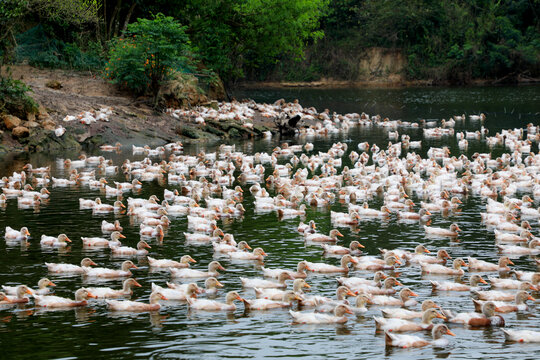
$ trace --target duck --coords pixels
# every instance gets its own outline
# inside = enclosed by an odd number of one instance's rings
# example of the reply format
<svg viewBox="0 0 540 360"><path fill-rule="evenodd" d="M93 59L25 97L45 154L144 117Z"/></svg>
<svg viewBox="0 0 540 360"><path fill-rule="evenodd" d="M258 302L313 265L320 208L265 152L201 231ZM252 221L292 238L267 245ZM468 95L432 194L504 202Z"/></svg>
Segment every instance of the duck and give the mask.
<svg viewBox="0 0 540 360"><path fill-rule="evenodd" d="M246 310L266 310L278 308L284 308L291 307L293 302L303 300L293 291L284 291L280 300L281 301L264 298L259 298L251 300L246 299L242 299Z"/></svg>
<svg viewBox="0 0 540 360"><path fill-rule="evenodd" d="M319 313L313 312L300 312L289 310L289 312L293 319L293 324L345 324L348 320L345 314L353 314L352 310L349 306L342 304L335 306L333 315Z"/></svg>
<svg viewBox="0 0 540 360"><path fill-rule="evenodd" d="M433 291L466 291L477 290L481 288L477 285L480 283L487 284L487 283L479 274L474 274L469 278L470 285L453 282L445 281L444 282L430 281L433 289Z"/></svg>
<svg viewBox="0 0 540 360"><path fill-rule="evenodd" d="M334 229L330 231L329 235L325 235L320 233L314 233L310 234L308 233L304 233L304 235L305 241L310 242L332 242L334 243L338 241L337 237L343 237L344 235L340 233L338 229Z"/></svg>
<svg viewBox="0 0 540 360"><path fill-rule="evenodd" d="M109 310L114 311L135 312L158 311L161 307L160 300L168 300L165 296L158 292L152 292L150 295L149 304L135 301L124 300L120 301L116 300L106 300L107 305Z"/></svg>
<svg viewBox="0 0 540 360"><path fill-rule="evenodd" d="M524 330L520 330L502 329L505 336L505 340L508 342L521 342L519 343L527 342L531 342L536 343L540 342L540 331Z"/></svg>
<svg viewBox="0 0 540 360"><path fill-rule="evenodd" d="M151 247L146 241L142 240L137 243L137 248L134 248L125 246L117 247L115 246L111 247L111 251L113 255L121 255L119 256L128 255L132 255L143 256L148 254L148 250L145 249L150 249Z"/></svg>
<svg viewBox="0 0 540 360"><path fill-rule="evenodd" d="M340 277L336 278L337 282L341 285L348 286L346 287L353 288L364 285L371 286L379 286L381 281L388 277L381 271L377 271L374 275L373 280L363 278L355 277Z"/></svg>
<svg viewBox="0 0 540 360"><path fill-rule="evenodd" d="M277 209L277 213L279 218L290 218L298 216L305 216L306 212L306 206L307 205L303 204L297 209L287 208L279 208Z"/></svg>
<svg viewBox="0 0 540 360"><path fill-rule="evenodd" d="M415 254L409 257L405 256L405 259L409 262L415 264L425 263L426 264L445 264L447 260L452 258L445 249L441 249L437 251L437 256L430 256L422 254Z"/></svg>
<svg viewBox="0 0 540 360"><path fill-rule="evenodd" d="M191 310L221 311L236 311L236 306L234 303L235 300L244 301L237 291L231 291L226 294L225 303L213 300L192 298L187 298L188 305Z"/></svg>
<svg viewBox="0 0 540 360"><path fill-rule="evenodd" d="M43 295L47 295L49 294L51 290L50 290L49 286L53 287L57 285L47 278L43 278L38 281L38 286L37 290L31 289L30 290L33 296L33 294ZM17 295L17 292L19 288L19 286L7 286L3 285L2 288L4 292L8 295Z"/></svg>
<svg viewBox="0 0 540 360"><path fill-rule="evenodd" d="M503 313L529 310L527 305L526 302L527 300L535 301L537 300L531 296L527 291L521 290L516 293L515 298L515 304L509 304L508 302L500 301L493 301L498 310L496 311ZM486 301L478 300L473 299L474 307L475 307L475 311L479 312Z"/></svg>
<svg viewBox="0 0 540 360"><path fill-rule="evenodd" d="M172 260L166 259L156 259L148 256L147 258L150 266L157 268L188 268L190 263L196 263L197 261L193 259L190 255L185 255L181 257L180 262Z"/></svg>
<svg viewBox="0 0 540 360"><path fill-rule="evenodd" d="M93 208L93 214L108 214L114 212L119 212L123 209L125 209L125 205L120 201L118 200L113 203L113 205L107 204L95 204Z"/></svg>
<svg viewBox="0 0 540 360"><path fill-rule="evenodd" d="M44 263L47 267L49 272L54 273L68 273L81 274L85 271L82 269L92 266L97 266L97 264L89 258L83 258L81 261L80 266L72 264L62 263Z"/></svg>
<svg viewBox="0 0 540 360"><path fill-rule="evenodd" d="M231 234L226 234L221 242L213 242L212 245L215 252L221 253L240 252L244 252L252 249L247 243L246 241L241 241L237 243L233 241L232 236L226 236Z"/></svg>
<svg viewBox="0 0 540 360"><path fill-rule="evenodd" d="M244 251L229 252L228 255L232 260L254 260L263 261L265 256L267 256L263 249L259 247L260 248L255 248L252 253Z"/></svg>
<svg viewBox="0 0 540 360"><path fill-rule="evenodd" d="M422 317L421 323L417 323L412 321L398 318L373 317L375 323L376 331L399 332L416 331L431 330L434 325L431 321L436 318L447 319L434 308L430 308L423 312Z"/></svg>
<svg viewBox="0 0 540 360"><path fill-rule="evenodd" d="M495 312L499 310L492 301L488 301L482 305L482 312L480 313L475 312L465 313L458 313L456 314L449 310L442 310L443 314L447 317L447 321L454 323L457 323L474 327L483 327L498 326L503 327L505 326L505 322L503 317L499 315L495 315Z"/></svg>
<svg viewBox="0 0 540 360"><path fill-rule="evenodd" d="M373 271L388 270L393 270L396 265L402 265L401 261L398 260L396 256L391 255L391 253L387 253L385 258L383 262L379 261L372 261L372 259L365 261L360 261L353 267L357 270ZM380 260L379 258L375 260Z"/></svg>
<svg viewBox="0 0 540 360"><path fill-rule="evenodd" d="M170 270L172 277L183 278L197 278L212 277L216 277L220 275L218 270L227 271L218 261L213 261L209 263L207 272L193 269L185 268L170 268Z"/></svg>
<svg viewBox="0 0 540 360"><path fill-rule="evenodd" d="M335 254L339 255L348 254L360 255L361 253L360 247L361 248L365 248L365 246L359 243L359 242L355 240L350 242L350 244L348 248L340 246L335 245L321 244L321 246L323 249L323 253L326 254Z"/></svg>
<svg viewBox="0 0 540 360"><path fill-rule="evenodd" d="M329 297L321 296L317 295L311 296L303 296L300 305L305 306L317 306L317 312L332 312L335 306L341 304L349 305L349 303L345 298L357 295L348 288L349 287L343 286L339 286L336 290L336 298L335 300Z"/></svg>
<svg viewBox="0 0 540 360"><path fill-rule="evenodd" d="M27 227L23 227L18 231L6 225L5 230L5 239L8 240L27 240L30 235L30 233Z"/></svg>
<svg viewBox="0 0 540 360"><path fill-rule="evenodd" d="M385 345L388 346L407 348L422 347L430 345L437 347L444 347L448 346L449 342L448 340L443 338L442 336L447 334L448 335L455 336L455 334L449 330L447 326L443 324L438 324L433 327L432 332L432 336L433 340L429 341L417 336L400 334L396 334L388 332L385 332Z"/></svg>
<svg viewBox="0 0 540 360"><path fill-rule="evenodd" d="M510 301L514 300L515 294L511 292L508 292L496 290L482 291L475 290L471 292L480 300L491 301ZM537 291L536 287L529 282L530 281L525 281L520 284L518 290L530 290Z"/></svg>
<svg viewBox="0 0 540 360"><path fill-rule="evenodd" d="M408 297L414 297L419 296L411 290L405 286L399 293L399 298L396 298L384 295L376 295L371 297L371 303L374 305L397 306L407 307L414 306L418 302Z"/></svg>
<svg viewBox="0 0 540 360"><path fill-rule="evenodd" d="M215 296L219 290L219 288L223 288L224 286L223 284L218 281L215 277L210 277L205 280L205 287L203 291L206 294L210 296Z"/></svg>
<svg viewBox="0 0 540 360"><path fill-rule="evenodd" d="M392 252L400 258L407 260L415 256L419 255L423 255L426 253L431 253L424 245L420 244L415 247L414 252L411 252L406 250L396 249L392 250L384 249L379 249L380 252L384 255L391 251Z"/></svg>
<svg viewBox="0 0 540 360"><path fill-rule="evenodd" d="M351 287L351 291L352 290L358 293L363 293L375 295L389 295L394 294L397 290L392 286L403 286L403 284L399 282L396 278L392 277L388 277L382 282L382 286L380 287L377 286L361 285L355 287Z"/></svg>
<svg viewBox="0 0 540 360"><path fill-rule="evenodd" d="M29 300L27 296L28 295L35 295L29 287L25 285L20 285L16 287L14 295L7 295L4 293L0 293L3 295L5 303L0 303L4 305L8 304L27 303Z"/></svg>
<svg viewBox="0 0 540 360"><path fill-rule="evenodd" d="M352 311L357 315L362 314L368 311L366 304L371 304L371 301L368 295L360 293L360 294L356 296L355 301L355 305L351 307Z"/></svg>
<svg viewBox="0 0 540 360"><path fill-rule="evenodd" d="M258 289L267 288L287 288L286 280L292 280L292 276L286 272L282 272L278 277L278 282L275 281L257 278L248 278L240 277L240 279L244 288L260 288Z"/></svg>
<svg viewBox="0 0 540 360"><path fill-rule="evenodd" d="M280 289L274 288L253 288L255 292L256 298L261 298L273 300L281 300L285 291ZM298 278L293 280L293 290L292 290L295 294L302 295L303 293L303 288L308 288L312 287L302 278Z"/></svg>
<svg viewBox="0 0 540 360"><path fill-rule="evenodd" d="M458 236L458 232L461 231L461 230L458 225L454 223L450 225L449 229L447 229L436 227L430 227L425 225L423 226L425 231L426 235L431 235L445 237L456 237Z"/></svg>
<svg viewBox="0 0 540 360"><path fill-rule="evenodd" d="M503 256L499 258L498 264L494 264L471 257L467 257L469 267L469 271L509 271L510 269L507 265L515 265L507 256Z"/></svg>
<svg viewBox="0 0 540 360"><path fill-rule="evenodd" d="M526 242L530 240L532 236L532 234L527 230L522 230L519 235L512 233L501 232L497 230L494 230L495 237L496 241L501 242Z"/></svg>
<svg viewBox="0 0 540 360"><path fill-rule="evenodd" d="M107 222L106 220L103 220L101 225L101 229L103 233L111 233L115 231L121 232L122 230L123 232L123 228L120 224L119 220L115 220L114 223Z"/></svg>
<svg viewBox="0 0 540 360"><path fill-rule="evenodd" d="M347 254L342 257L340 262L341 266L337 266L324 263L318 263L306 262L308 266L313 272L326 273L348 273L349 269L348 265L349 263L356 264L359 262L348 254Z"/></svg>
<svg viewBox="0 0 540 360"><path fill-rule="evenodd" d="M496 246L500 252L508 254L525 255L540 255L540 240L536 239L532 239L527 246L522 246L510 245L512 246L504 245L500 245L496 244Z"/></svg>
<svg viewBox="0 0 540 360"><path fill-rule="evenodd" d="M133 278L129 278L124 280L122 289L114 289L107 287L88 287L84 288L89 291L99 299L113 298L124 297L130 297L133 293L133 287L141 287L143 286Z"/></svg>
<svg viewBox="0 0 540 360"><path fill-rule="evenodd" d="M468 266L462 258L456 258L453 262L453 268L449 268L439 264L432 264L420 263L421 269L422 267L422 272L427 273L436 274L459 275L463 275L465 271L461 268L462 266L466 267Z"/></svg>
<svg viewBox="0 0 540 360"><path fill-rule="evenodd" d="M263 272L264 276L275 278L278 278L280 274L284 272L289 274L292 279L306 278L307 276L306 270L308 271L312 271L311 267L309 266L307 261L303 260L297 264L297 270L293 271L282 269L277 269L265 268L263 265L261 268Z"/></svg>
<svg viewBox="0 0 540 360"><path fill-rule="evenodd" d="M310 220L307 225L302 222L301 221L296 230L300 233L315 233L316 231L316 224L314 220Z"/></svg>
<svg viewBox="0 0 540 360"><path fill-rule="evenodd" d="M108 247L121 246L120 238L121 239L127 238L124 235L117 231L115 231L110 235L111 241L104 238L98 237L81 237L82 243L83 241L83 246L88 247Z"/></svg>
<svg viewBox="0 0 540 360"><path fill-rule="evenodd" d="M512 279L504 279L498 278L488 277L492 287L498 288L509 289L519 289L522 285L523 281ZM531 283L537 287L540 283L540 273L534 273L531 278Z"/></svg>
<svg viewBox="0 0 540 360"><path fill-rule="evenodd" d="M211 235L199 233L183 233L187 242L197 242L206 243L218 240L220 236L224 236L225 235L221 229L217 228L215 228Z"/></svg>
<svg viewBox="0 0 540 360"><path fill-rule="evenodd" d="M63 247L69 245L67 244L73 242L68 238L66 234L61 234L56 237L52 236L41 235L41 239L40 242L41 246Z"/></svg>
<svg viewBox="0 0 540 360"><path fill-rule="evenodd" d="M130 269L134 268L135 269L139 269L131 260L127 260L122 263L120 270L116 270L107 268L97 268L83 267L83 275L90 277L110 278L127 277L133 276Z"/></svg>
<svg viewBox="0 0 540 360"><path fill-rule="evenodd" d="M170 287L164 288L152 282L151 288L153 292L158 292L162 294L169 300L186 301L187 298L192 297L197 297L197 293L202 292L202 289L199 288L196 283L192 283L186 284L188 286L182 287L178 286L173 288L169 286L169 282L167 285Z"/></svg>
<svg viewBox="0 0 540 360"><path fill-rule="evenodd" d="M421 311L414 311L406 309L400 308L385 308L381 309L382 316L385 318L395 318L408 319L421 318L423 313L427 310L433 308L440 308L432 299L427 299L422 302Z"/></svg>
<svg viewBox="0 0 540 360"><path fill-rule="evenodd" d="M75 293L75 298L74 300L67 298L57 296L47 295L33 295L36 306L50 308L78 307L85 306L89 303L86 301L90 298L97 298L91 292L84 288L79 288Z"/></svg>
<svg viewBox="0 0 540 360"><path fill-rule="evenodd" d="M162 225L157 225L156 227L150 226L148 226L144 224L140 224L140 228L139 233L142 237L155 237L161 240L164 236L164 232L163 227Z"/></svg>

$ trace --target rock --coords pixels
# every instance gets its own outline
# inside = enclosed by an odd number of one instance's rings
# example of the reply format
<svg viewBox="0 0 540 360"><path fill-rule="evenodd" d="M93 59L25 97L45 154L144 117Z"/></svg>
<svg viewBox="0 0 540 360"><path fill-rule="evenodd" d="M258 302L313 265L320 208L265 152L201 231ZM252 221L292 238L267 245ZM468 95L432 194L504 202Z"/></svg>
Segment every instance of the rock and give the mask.
<svg viewBox="0 0 540 360"><path fill-rule="evenodd" d="M50 117L46 109L43 105L40 104L38 110L38 119L41 120L45 120Z"/></svg>
<svg viewBox="0 0 540 360"><path fill-rule="evenodd" d="M25 127L21 126L16 126L12 131L12 136L19 139L20 138L28 137L29 133L29 129Z"/></svg>
<svg viewBox="0 0 540 360"><path fill-rule="evenodd" d="M27 121L31 122L35 122L36 118L36 114L32 112L30 112L26 114Z"/></svg>
<svg viewBox="0 0 540 360"><path fill-rule="evenodd" d="M43 121L41 125L45 130L54 130L56 128L56 124L52 120L48 119L48 120Z"/></svg>
<svg viewBox="0 0 540 360"><path fill-rule="evenodd" d="M46 82L45 86L46 86L53 89L58 90L62 88L63 87L61 83L59 81L55 80L50 80Z"/></svg>
<svg viewBox="0 0 540 360"><path fill-rule="evenodd" d="M3 118L4 123L5 127L9 130L11 130L21 125L21 121L18 117L11 115L5 115Z"/></svg>
<svg viewBox="0 0 540 360"><path fill-rule="evenodd" d="M23 126L30 128L35 128L40 126L40 124L34 121L28 121L24 123Z"/></svg>

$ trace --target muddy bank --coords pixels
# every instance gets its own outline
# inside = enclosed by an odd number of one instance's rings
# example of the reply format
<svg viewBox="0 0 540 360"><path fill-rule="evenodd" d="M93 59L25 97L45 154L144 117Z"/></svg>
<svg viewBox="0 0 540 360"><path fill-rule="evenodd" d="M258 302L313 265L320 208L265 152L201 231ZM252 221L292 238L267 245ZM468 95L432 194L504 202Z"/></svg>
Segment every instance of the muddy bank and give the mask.
<svg viewBox="0 0 540 360"><path fill-rule="evenodd" d="M30 94L40 105L40 111L35 114L27 114L26 118L15 119L16 126L11 126L10 120L5 121L4 117L0 117L0 155L12 152L51 152L94 147L104 144L113 144L120 141L123 145L140 144L156 146L175 141L217 141L222 139L260 137L265 131L272 130L272 123L264 119L254 120L253 127L249 130L233 119L228 121L206 121L204 125L187 122L188 119L177 119L166 113L154 111L143 98L136 99L103 80L96 74L57 70L38 69L28 66L12 66L12 78L23 80L34 92ZM70 122L62 121L69 115L76 117L83 112L98 111L104 108L111 108L112 112L108 122L98 121L89 125L82 124L78 119ZM217 102L209 103L207 98L195 92L186 94L187 106L196 105L216 106ZM61 125L66 129L62 136L57 136L54 130Z"/></svg>

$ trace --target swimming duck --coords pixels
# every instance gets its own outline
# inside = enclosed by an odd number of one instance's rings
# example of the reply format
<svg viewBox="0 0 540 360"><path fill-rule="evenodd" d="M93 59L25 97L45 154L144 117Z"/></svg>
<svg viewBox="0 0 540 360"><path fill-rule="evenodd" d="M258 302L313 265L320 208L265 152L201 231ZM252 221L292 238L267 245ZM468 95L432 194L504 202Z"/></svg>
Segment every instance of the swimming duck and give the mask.
<svg viewBox="0 0 540 360"><path fill-rule="evenodd" d="M466 258L468 259L469 271L509 271L510 269L507 265L515 265L507 256L503 256L499 258L498 264L495 264L484 261L470 257Z"/></svg>
<svg viewBox="0 0 540 360"><path fill-rule="evenodd" d="M122 263L120 270L116 270L107 268L97 268L83 267L83 275L90 277L111 278L124 277L128 277L132 276L130 269L134 268L135 269L139 269L131 260L127 260Z"/></svg>
<svg viewBox="0 0 540 360"><path fill-rule="evenodd" d="M89 258L82 258L80 266L72 264L60 263L44 263L47 267L49 272L56 273L70 273L81 274L84 272L83 269L92 266L96 266L98 265Z"/></svg>
<svg viewBox="0 0 540 360"><path fill-rule="evenodd" d="M254 260L263 261L265 256L267 256L267 255L262 248L255 248L252 253L247 252L243 251L229 252L228 255L231 259L236 260Z"/></svg>
<svg viewBox="0 0 540 360"><path fill-rule="evenodd" d="M278 277L278 282L264 279L256 278L248 278L240 277L243 287L250 288L248 287L255 288L287 288L286 280L293 280L292 276L286 272L282 272Z"/></svg>
<svg viewBox="0 0 540 360"><path fill-rule="evenodd" d="M30 233L27 227L23 227L18 231L8 226L6 226L5 231L5 239L8 240L27 240L27 239L30 235Z"/></svg>
<svg viewBox="0 0 540 360"><path fill-rule="evenodd" d="M432 332L432 336L433 340L429 341L417 336L400 334L396 334L385 332L385 342L386 346L391 346L404 348L421 347L430 345L438 347L446 347L449 343L447 339L441 337L446 334L448 335L455 336L455 334L449 330L447 326L443 324L438 324L433 327Z"/></svg>
<svg viewBox="0 0 540 360"><path fill-rule="evenodd" d="M330 231L329 235L326 235L318 233L308 234L310 233L304 233L304 235L305 241L314 242L334 242L334 243L338 241L337 237L343 237L343 233L342 235L337 229L334 229Z"/></svg>
<svg viewBox="0 0 540 360"><path fill-rule="evenodd" d="M316 225L314 221L315 220L310 220L308 224L304 224L302 221L298 226L297 231L301 233L315 233L316 231Z"/></svg>
<svg viewBox="0 0 540 360"><path fill-rule="evenodd" d="M342 257L340 262L341 266L337 266L324 263L318 263L306 262L308 266L313 272L326 273L348 273L349 269L348 265L349 263L356 264L358 263L356 259L354 259L351 255L347 254Z"/></svg>
<svg viewBox="0 0 540 360"><path fill-rule="evenodd" d="M293 323L298 324L327 324L338 323L342 324L347 322L348 320L345 314L353 314L353 312L349 306L342 304L335 306L334 315L325 314L312 312L297 312L290 310L289 311L293 319Z"/></svg>
<svg viewBox="0 0 540 360"><path fill-rule="evenodd" d="M536 239L532 239L527 246L519 246L513 245L509 246L505 245L495 245L502 253L510 254L527 255L540 255L540 240Z"/></svg>
<svg viewBox="0 0 540 360"><path fill-rule="evenodd" d="M67 298L56 296L50 296L34 295L34 299L36 306L51 308L75 307L86 306L88 298L95 298L97 297L86 289L82 288L75 291L75 300Z"/></svg>
<svg viewBox="0 0 540 360"><path fill-rule="evenodd" d="M521 330L501 329L505 335L505 340L511 342L532 342L536 343L540 342L540 332L536 331L526 330Z"/></svg>
<svg viewBox="0 0 540 360"><path fill-rule="evenodd" d="M291 307L293 302L303 300L293 291L284 291L280 300L281 301L264 298L259 298L251 300L246 299L242 299L244 305L247 310L267 310L271 309L280 308Z"/></svg>
<svg viewBox="0 0 540 360"><path fill-rule="evenodd" d="M454 237L458 236L458 231L462 231L461 230L457 224L451 224L449 228L449 229L440 228L436 227L431 227L424 225L424 229L427 235L441 236L444 237Z"/></svg>
<svg viewBox="0 0 540 360"><path fill-rule="evenodd" d="M470 277L470 285L446 281L442 282L430 281L432 285L434 291L465 291L478 290L479 288L478 283L488 284L479 274L475 274Z"/></svg>
<svg viewBox="0 0 540 360"><path fill-rule="evenodd" d="M262 267L261 268L265 276L274 278L278 278L280 274L284 272L289 274L293 279L306 278L307 274L305 270L312 271L312 270L309 266L307 261L300 261L297 265L297 271L293 271L282 269L273 269Z"/></svg>
<svg viewBox="0 0 540 360"><path fill-rule="evenodd" d="M496 311L503 313L522 311L528 310L528 307L526 303L527 300L535 301L536 299L531 296L527 291L521 290L516 293L515 298L515 304L509 304L508 302L498 301L493 301L498 310ZM479 312L486 301L472 299L475 307L475 311Z"/></svg>
<svg viewBox="0 0 540 360"><path fill-rule="evenodd" d="M156 292L160 293L165 296L169 300L186 301L187 298L192 297L197 297L197 293L202 292L202 289L199 288L196 283L191 283L184 287L180 287L180 286L172 288L169 285L169 288L164 288L152 282L152 292Z"/></svg>
<svg viewBox="0 0 540 360"><path fill-rule="evenodd" d="M391 255L391 253L387 253L385 258L383 262L379 261L371 261L371 259L364 261L360 261L353 267L357 270L375 271L386 270L393 270L396 265L401 265L402 263L398 260L396 256ZM375 260L380 260L379 258ZM359 258L362 259L363 257Z"/></svg>
<svg viewBox="0 0 540 360"><path fill-rule="evenodd" d="M88 247L108 247L121 246L120 238L126 238L124 235L117 231L115 231L110 235L111 241L104 238L98 237L81 237L82 243L83 241L83 246Z"/></svg>
<svg viewBox="0 0 540 360"><path fill-rule="evenodd" d="M123 232L123 228L120 224L119 220L115 220L114 223L107 222L106 220L103 220L101 225L101 229L103 233L111 233L115 231L121 232L122 230Z"/></svg>
<svg viewBox="0 0 540 360"><path fill-rule="evenodd" d="M159 303L160 300L168 300L166 297L158 292L152 292L150 295L150 299L148 304L140 302L134 301L124 300L120 301L116 300L106 300L109 310L114 311L140 312L151 311L157 311L162 307Z"/></svg>
<svg viewBox="0 0 540 360"><path fill-rule="evenodd" d="M156 259L148 256L147 258L150 266L160 268L188 268L190 263L196 263L197 261L193 259L190 255L185 255L181 257L180 262L172 260L166 259Z"/></svg>
<svg viewBox="0 0 540 360"><path fill-rule="evenodd" d="M213 261L209 263L207 272L193 269L185 268L170 268L170 270L172 277L187 278L198 278L211 277L215 277L219 276L218 270L226 271L221 264L217 261Z"/></svg>
<svg viewBox="0 0 540 360"><path fill-rule="evenodd" d="M355 240L350 243L349 248L344 247L335 245L321 244L321 246L323 249L323 253L326 254L350 254L359 255L361 252L360 248L365 248L365 246L364 246L357 241Z"/></svg>
<svg viewBox="0 0 540 360"><path fill-rule="evenodd" d="M42 246L63 247L69 245L67 244L73 242L68 238L66 234L61 234L57 236L58 237L42 235L41 238L40 243Z"/></svg>
<svg viewBox="0 0 540 360"><path fill-rule="evenodd" d="M400 308L385 308L381 309L381 312L384 318L395 318L408 319L421 318L423 313L427 310L431 308L440 308L440 306L436 304L433 300L429 299L423 301L421 307L421 311L414 311L406 309Z"/></svg>
<svg viewBox="0 0 540 360"><path fill-rule="evenodd" d="M510 301L514 300L515 294L511 292L500 291L498 290L480 291L476 290L471 293L476 296L479 300L494 301ZM537 291L536 287L531 283L529 281L525 281L520 284L518 290L530 290Z"/></svg>
<svg viewBox="0 0 540 360"><path fill-rule="evenodd" d="M200 242L205 243L215 241L216 241L221 238L219 237L225 235L221 229L217 228L212 232L212 235L205 234L199 233L183 233L187 242Z"/></svg>
<svg viewBox="0 0 540 360"><path fill-rule="evenodd" d="M251 250L252 248L248 245L246 241L241 241L234 245L233 244L229 244L227 239L226 238L221 242L214 242L212 243L214 250L214 252L224 253L237 252L244 252L247 250Z"/></svg>
<svg viewBox="0 0 540 360"><path fill-rule="evenodd" d="M374 274L374 278L372 280L363 278L353 277L341 277L335 278L340 285L344 285L350 288L353 288L364 285L371 286L379 286L381 280L388 278L382 271L378 271Z"/></svg>
<svg viewBox="0 0 540 360"><path fill-rule="evenodd" d="M36 290L30 289L32 294L45 295L49 294L50 292L49 286L56 286L53 282L46 278L43 278L39 280L38 285L38 289ZM19 286L7 286L3 285L2 288L4 292L8 295L17 295L17 292L19 288Z"/></svg>
<svg viewBox="0 0 540 360"><path fill-rule="evenodd" d="M236 310L236 306L234 303L235 300L243 301L242 297L235 291L231 291L226 295L226 299L225 303L213 300L192 298L186 298L190 309L195 310L222 311L232 311Z"/></svg>
<svg viewBox="0 0 540 360"><path fill-rule="evenodd" d="M492 287L498 288L509 289L519 289L522 285L523 281L512 279L505 279L489 277L488 279L490 282ZM531 283L538 288L538 286L540 283L540 273L534 273L531 278Z"/></svg>
<svg viewBox="0 0 540 360"><path fill-rule="evenodd" d="M495 315L495 312L499 310L493 302L489 301L482 305L482 312L480 313L475 312L465 313L458 313L456 314L449 310L442 310L443 314L447 317L447 321L454 323L460 323L458 324L468 325L472 327L480 327L499 326L503 327L505 324L504 318L499 315Z"/></svg>
<svg viewBox="0 0 540 360"><path fill-rule="evenodd" d="M370 304L372 302L371 301L368 295L360 293L355 299L355 305L350 307L355 314L362 314L368 311L366 304Z"/></svg>
<svg viewBox="0 0 540 360"><path fill-rule="evenodd" d="M527 230L522 230L519 235L512 233L501 232L497 230L494 230L495 238L498 242L526 242L530 240L532 238L532 234Z"/></svg>
<svg viewBox="0 0 540 360"><path fill-rule="evenodd" d="M447 319L434 308L430 308L423 312L422 317L421 323L411 322L413 321L396 318L373 317L375 323L376 331L401 332L414 331L431 330L434 325L431 321L436 318Z"/></svg>
<svg viewBox="0 0 540 360"><path fill-rule="evenodd" d="M159 239L161 239L164 237L164 233L162 225L158 225L155 227L152 226L148 226L144 224L140 224L140 228L139 233L142 237L155 237Z"/></svg>
<svg viewBox="0 0 540 360"><path fill-rule="evenodd" d="M5 293L1 293L4 299L4 302L0 302L0 304L4 304L2 305L8 304L27 303L29 300L27 296L28 295L35 295L29 287L25 285L20 285L16 287L14 295L6 295Z"/></svg>
<svg viewBox="0 0 540 360"><path fill-rule="evenodd" d="M460 267L464 266L468 266L462 258L458 258L453 261L453 268L449 268L439 264L432 264L420 263L422 270L422 272L436 274L460 275L464 275L464 270Z"/></svg>
<svg viewBox="0 0 540 360"><path fill-rule="evenodd" d="M117 290L107 287L88 287L84 288L92 293L95 297L100 299L109 298L127 297L131 296L133 293L132 287L143 287L135 279L131 278L124 280L122 289Z"/></svg>
<svg viewBox="0 0 540 360"><path fill-rule="evenodd" d="M392 286L404 286L398 280L393 277L387 277L382 283L382 287L365 285L365 284L353 287L350 289L358 293L364 293L374 295L390 295L395 293L397 291Z"/></svg>
<svg viewBox="0 0 540 360"><path fill-rule="evenodd" d="M396 298L384 295L376 295L371 297L371 301L373 305L399 306L406 307L414 306L418 302L408 297L414 296L413 297L419 296L408 288L403 288L399 293L399 298Z"/></svg>
<svg viewBox="0 0 540 360"><path fill-rule="evenodd" d="M411 256L404 256L405 259L411 263L416 264L422 263L429 264L445 264L447 260L452 258L445 249L441 249L437 251L437 256L430 256L423 254L416 254L416 253Z"/></svg>
<svg viewBox="0 0 540 360"><path fill-rule="evenodd" d="M132 255L143 256L147 254L148 254L148 250L145 249L150 249L151 247L146 241L142 240L137 243L137 248L135 248L124 246L117 247L115 246L111 247L112 254L115 255Z"/></svg>
<svg viewBox="0 0 540 360"><path fill-rule="evenodd" d="M275 288L253 288L255 292L256 298L261 298L273 300L278 300L282 299L283 295L286 291ZM298 278L293 281L293 290L292 290L295 294L302 295L303 293L303 288L310 288L311 286L307 283L306 283L304 279Z"/></svg>
<svg viewBox="0 0 540 360"><path fill-rule="evenodd" d="M332 312L335 306L341 304L350 305L346 298L352 296L357 295L348 288L349 287L343 286L339 286L336 290L336 299L331 299L333 298L318 295L310 296L302 296L302 301L301 299L300 305L305 306L317 306L317 312Z"/></svg>

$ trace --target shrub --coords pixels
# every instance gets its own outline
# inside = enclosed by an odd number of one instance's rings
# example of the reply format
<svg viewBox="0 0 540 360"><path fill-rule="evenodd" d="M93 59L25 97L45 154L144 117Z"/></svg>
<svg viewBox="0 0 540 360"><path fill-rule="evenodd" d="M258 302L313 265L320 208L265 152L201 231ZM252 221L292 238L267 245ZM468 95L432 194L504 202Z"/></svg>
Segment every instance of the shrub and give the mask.
<svg viewBox="0 0 540 360"><path fill-rule="evenodd" d="M32 90L28 86L21 81L12 79L11 77L0 77L0 113L7 113L22 117L28 113L38 112L38 105L33 98L26 94Z"/></svg>
<svg viewBox="0 0 540 360"><path fill-rule="evenodd" d="M186 28L171 17L166 17L162 14L158 14L151 19L139 19L127 27L127 31L123 36L111 40L109 56L109 60L105 69L105 76L111 81L140 95L150 93L153 97L154 107L157 103L160 89L163 82L169 80L176 71L182 72L191 68L190 56L192 56L190 42L185 32Z"/></svg>

